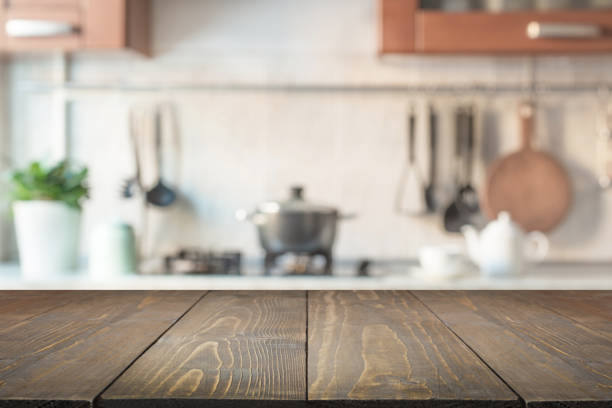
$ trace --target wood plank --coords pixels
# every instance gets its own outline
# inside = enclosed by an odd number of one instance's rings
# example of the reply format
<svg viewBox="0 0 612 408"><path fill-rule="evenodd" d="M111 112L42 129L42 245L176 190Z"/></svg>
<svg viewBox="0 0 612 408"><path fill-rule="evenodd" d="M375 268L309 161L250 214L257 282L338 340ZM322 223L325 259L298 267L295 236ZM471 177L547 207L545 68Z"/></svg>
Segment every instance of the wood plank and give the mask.
<svg viewBox="0 0 612 408"><path fill-rule="evenodd" d="M52 292L40 291L2 291L0 294L0 331L6 331L12 329L14 325L23 324L34 317L46 312L52 309L60 307L68 303L75 298L75 294L68 291L56 291Z"/></svg>
<svg viewBox="0 0 612 408"><path fill-rule="evenodd" d="M612 291L529 291L527 292L522 292L524 298L529 300L569 318L590 329L598 331L612 339Z"/></svg>
<svg viewBox="0 0 612 408"><path fill-rule="evenodd" d="M211 292L206 296L117 380L101 397L100 404L105 407L172 406L274 406L291 406L292 401L298 402L305 400L306 392L306 296L305 292L250 292Z"/></svg>
<svg viewBox="0 0 612 408"><path fill-rule="evenodd" d="M471 406L494 407L520 406L518 398L450 331L408 291L328 291L322 292L309 292L308 331L308 396L310 400L326 401L328 405L345 405L357 402L379 406L401 406L438 407L467 407Z"/></svg>
<svg viewBox="0 0 612 408"><path fill-rule="evenodd" d="M564 316L525 300L526 293L516 292L479 292L420 291L414 293L438 316L522 397L529 407L566 407L570 406L607 407L612 406L612 338L589 329Z"/></svg>
<svg viewBox="0 0 612 408"><path fill-rule="evenodd" d="M0 406L23 407L49 406L58 407L78 407L91 406L95 397L190 307L202 296L202 292L74 292L68 293L42 292L42 297L57 301L58 306L45 311L34 302L33 310L41 310L23 320L24 324L16 324L3 328L0 333ZM23 316L23 310L18 307L8 311L4 308L3 314ZM26 302L37 297L23 294Z"/></svg>

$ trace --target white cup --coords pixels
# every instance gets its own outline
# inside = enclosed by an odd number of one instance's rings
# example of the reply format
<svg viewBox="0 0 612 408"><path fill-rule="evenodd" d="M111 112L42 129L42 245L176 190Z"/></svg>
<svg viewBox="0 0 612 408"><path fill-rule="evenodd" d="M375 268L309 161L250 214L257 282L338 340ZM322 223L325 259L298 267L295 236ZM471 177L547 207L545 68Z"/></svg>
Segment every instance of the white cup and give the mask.
<svg viewBox="0 0 612 408"><path fill-rule="evenodd" d="M420 249L419 254L419 260L424 274L426 278L440 279L441 278L450 278L471 272L474 268L467 256L462 246L458 245L441 245L439 246L425 246Z"/></svg>

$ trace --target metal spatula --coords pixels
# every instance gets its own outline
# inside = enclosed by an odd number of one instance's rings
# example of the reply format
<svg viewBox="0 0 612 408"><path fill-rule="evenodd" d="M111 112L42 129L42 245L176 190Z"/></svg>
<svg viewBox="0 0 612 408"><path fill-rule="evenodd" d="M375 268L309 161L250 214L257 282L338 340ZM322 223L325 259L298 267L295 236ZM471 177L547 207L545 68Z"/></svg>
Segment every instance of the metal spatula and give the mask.
<svg viewBox="0 0 612 408"><path fill-rule="evenodd" d="M396 213L404 215L418 215L426 211L425 203L423 183L421 175L416 160L415 150L416 128L416 117L413 107L408 116L406 145L407 149L407 159L401 175L396 197Z"/></svg>

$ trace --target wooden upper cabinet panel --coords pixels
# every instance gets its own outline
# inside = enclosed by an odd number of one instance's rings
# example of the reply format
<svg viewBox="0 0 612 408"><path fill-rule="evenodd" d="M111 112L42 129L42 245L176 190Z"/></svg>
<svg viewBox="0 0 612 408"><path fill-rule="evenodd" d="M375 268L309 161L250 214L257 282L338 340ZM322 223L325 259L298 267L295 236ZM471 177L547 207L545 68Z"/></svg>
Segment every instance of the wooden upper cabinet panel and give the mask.
<svg viewBox="0 0 612 408"><path fill-rule="evenodd" d="M83 34L86 48L101 49L105 49L122 48L126 46L126 0L84 0L84 19L83 23L84 27Z"/></svg>
<svg viewBox="0 0 612 408"><path fill-rule="evenodd" d="M145 54L149 53L150 0L8 0L0 10L1 31L0 36L0 50L13 51L30 51L61 50L70 51L83 49L108 50L133 49ZM48 36L18 37L9 38L6 34L5 24L10 19L37 20L68 23L75 27L74 33Z"/></svg>
<svg viewBox="0 0 612 408"><path fill-rule="evenodd" d="M84 0L84 41L86 49L114 49L129 48L145 54L149 54L150 20L150 0Z"/></svg>
<svg viewBox="0 0 612 408"><path fill-rule="evenodd" d="M81 0L5 0L5 4L8 8L19 7L29 7L33 8L44 7L62 7L79 9Z"/></svg>
<svg viewBox="0 0 612 408"><path fill-rule="evenodd" d="M47 7L45 6L54 7L76 7L78 8L80 4L80 0L5 0L6 5L10 8L11 7L29 6L30 7Z"/></svg>
<svg viewBox="0 0 612 408"><path fill-rule="evenodd" d="M418 1L416 0L380 0L380 43L379 47L381 53L407 53L414 52L415 48L415 30L414 19Z"/></svg>
<svg viewBox="0 0 612 408"><path fill-rule="evenodd" d="M448 12L419 8L420 0L379 0L380 10L380 41L379 52L384 53L460 53L469 54L488 53L492 54L515 53L551 53L604 52L612 51L612 9L552 11L530 11L491 13L482 11L468 12ZM562 24L589 25L600 29L602 35L586 38L548 38L530 39L527 34L527 25L532 22Z"/></svg>
<svg viewBox="0 0 612 408"><path fill-rule="evenodd" d="M33 7L29 5L18 6L5 8L1 23L2 35L3 39L0 43L3 45L2 49L9 51L62 50L67 51L76 50L82 47L81 28L81 14L78 8L63 7L55 8L51 7L45 8ZM27 20L40 21L59 22L68 24L74 26L74 32L70 34L66 34L43 37L11 37L6 32L6 23L12 20Z"/></svg>
<svg viewBox="0 0 612 408"><path fill-rule="evenodd" d="M5 12L5 8L0 4L0 52L4 50L5 48L5 41L6 41L4 33L4 27L5 15L4 17Z"/></svg>
<svg viewBox="0 0 612 408"><path fill-rule="evenodd" d="M151 37L151 0L128 0L126 7L126 22L127 20L126 35L127 47L148 56L151 55L150 39Z"/></svg>
<svg viewBox="0 0 612 408"><path fill-rule="evenodd" d="M428 53L496 53L579 52L593 52L612 51L612 11L533 12L518 12L493 14L489 13L450 13L426 11L417 11L415 18L417 31L416 38L416 51ZM527 36L527 27L530 22L588 24L599 26L603 32L601 36L590 38L553 38L531 39Z"/></svg>

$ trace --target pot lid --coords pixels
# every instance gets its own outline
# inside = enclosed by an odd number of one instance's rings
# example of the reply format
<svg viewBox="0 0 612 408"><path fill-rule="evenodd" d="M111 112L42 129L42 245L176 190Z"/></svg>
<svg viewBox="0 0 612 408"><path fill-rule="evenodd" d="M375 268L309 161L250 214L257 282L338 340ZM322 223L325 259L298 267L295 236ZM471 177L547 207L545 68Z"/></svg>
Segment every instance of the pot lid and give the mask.
<svg viewBox="0 0 612 408"><path fill-rule="evenodd" d="M328 206L310 203L304 199L304 188L301 186L293 186L290 190L290 196L288 200L280 201L269 201L264 203L259 206L259 211L263 213L319 213L329 214L337 212L336 208Z"/></svg>

